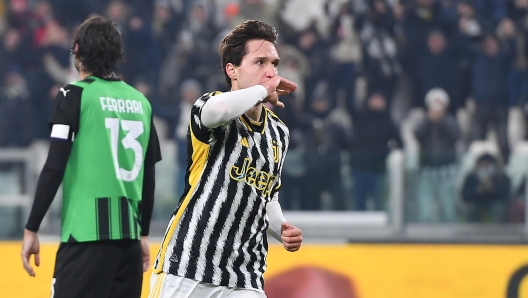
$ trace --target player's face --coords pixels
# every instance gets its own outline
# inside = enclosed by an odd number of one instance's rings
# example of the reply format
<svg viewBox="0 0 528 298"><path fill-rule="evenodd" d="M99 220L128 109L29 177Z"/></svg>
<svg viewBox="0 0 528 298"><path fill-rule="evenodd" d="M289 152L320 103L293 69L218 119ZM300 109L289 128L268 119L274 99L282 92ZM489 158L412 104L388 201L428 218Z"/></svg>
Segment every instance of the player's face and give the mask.
<svg viewBox="0 0 528 298"><path fill-rule="evenodd" d="M252 40L247 43L247 53L243 58L240 66L235 67L236 77L233 87L239 87L235 89L241 89L251 87L262 83L277 75L278 73L279 55L274 44L268 41L260 40Z"/></svg>

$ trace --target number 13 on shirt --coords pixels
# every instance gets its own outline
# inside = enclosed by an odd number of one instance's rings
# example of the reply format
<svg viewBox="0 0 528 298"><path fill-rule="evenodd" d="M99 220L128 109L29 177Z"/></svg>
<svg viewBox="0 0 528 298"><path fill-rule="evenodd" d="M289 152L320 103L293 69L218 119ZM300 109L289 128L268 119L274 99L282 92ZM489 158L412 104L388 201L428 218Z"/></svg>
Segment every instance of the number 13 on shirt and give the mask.
<svg viewBox="0 0 528 298"><path fill-rule="evenodd" d="M106 128L110 130L112 154L117 179L130 182L136 179L140 171L143 160L143 149L141 145L136 139L144 132L144 127L143 122L132 120L120 120L117 118L106 118L105 121ZM118 157L119 135L120 126L123 130L128 132L121 141L122 144L125 149L132 149L134 152L134 162L132 170L128 170L121 168Z"/></svg>

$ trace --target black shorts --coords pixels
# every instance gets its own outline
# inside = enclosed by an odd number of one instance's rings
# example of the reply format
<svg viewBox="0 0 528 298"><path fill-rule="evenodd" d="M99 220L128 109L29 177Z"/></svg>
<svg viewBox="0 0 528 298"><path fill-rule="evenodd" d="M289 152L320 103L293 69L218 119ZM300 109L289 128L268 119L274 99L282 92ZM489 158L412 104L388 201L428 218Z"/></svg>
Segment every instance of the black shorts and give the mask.
<svg viewBox="0 0 528 298"><path fill-rule="evenodd" d="M141 292L143 275L142 266L142 251L140 242L132 240L109 240L104 241L73 243L61 243L58 249L52 285L52 298L140 298Z"/></svg>

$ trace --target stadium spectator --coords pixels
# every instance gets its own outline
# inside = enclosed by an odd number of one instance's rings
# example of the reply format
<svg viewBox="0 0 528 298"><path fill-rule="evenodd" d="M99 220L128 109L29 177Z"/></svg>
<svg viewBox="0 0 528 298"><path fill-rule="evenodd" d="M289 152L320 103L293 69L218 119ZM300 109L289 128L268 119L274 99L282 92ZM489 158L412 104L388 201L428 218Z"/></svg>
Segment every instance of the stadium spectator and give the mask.
<svg viewBox="0 0 528 298"><path fill-rule="evenodd" d="M354 195L354 209L362 211L368 210L384 210L385 204L383 197L384 180L386 171L386 160L391 149L395 149L402 148L402 142L398 128L392 120L388 111L387 100L383 92L374 90L369 95L365 105L356 109L352 115L353 130L351 143L349 148L352 172ZM370 205L368 199L372 200Z"/></svg>
<svg viewBox="0 0 528 298"><path fill-rule="evenodd" d="M465 100L471 95L471 74L474 57L473 58L473 53L480 45L480 41L484 33L481 16L476 14L472 1L460 1L457 5L457 17L455 21L455 27L451 33L450 41L456 53L457 72L459 76L458 88L460 93L461 106L465 104Z"/></svg>
<svg viewBox="0 0 528 298"><path fill-rule="evenodd" d="M27 82L20 72L19 68L11 68L8 72L3 81L0 91L0 147L18 147L23 148L28 147L35 138L36 116L36 112L33 104L31 100Z"/></svg>
<svg viewBox="0 0 528 298"><path fill-rule="evenodd" d="M510 190L510 179L503 171L498 162L497 158L489 154L484 154L478 157L474 170L465 178L462 191L462 198L467 204L467 220L471 222L493 222L497 223L505 220L505 213L508 207Z"/></svg>
<svg viewBox="0 0 528 298"><path fill-rule="evenodd" d="M347 107L349 110L355 101L355 85L359 66L362 60L362 46L359 34L356 28L355 19L352 14L351 8L349 4L345 3L340 6L338 15L335 19L331 29L331 39L332 45L330 54L331 64L324 67L330 68L330 78L328 81L330 84L331 95L334 101L337 100L339 94L342 93Z"/></svg>
<svg viewBox="0 0 528 298"><path fill-rule="evenodd" d="M184 17L173 10L169 4L165 2L156 2L154 10L154 14L152 22L152 31L153 37L157 45L161 58L166 57L169 53L172 46L176 40L177 34L181 29Z"/></svg>
<svg viewBox="0 0 528 298"><path fill-rule="evenodd" d="M331 45L330 41L324 39L316 28L312 26L305 30L298 33L297 37L294 44L305 56L309 64L309 72L307 73L304 81L305 91L300 93L305 93L305 98L312 95L317 82L323 78L327 78L332 76L333 67L331 61L330 54ZM308 102L304 100L304 107L308 109Z"/></svg>
<svg viewBox="0 0 528 298"><path fill-rule="evenodd" d="M472 70L472 80L471 85L472 95L476 105L475 110L475 122L473 128L473 138L477 140L481 140L485 139L489 126L493 126L497 133L501 154L505 161L508 161L510 152L507 129L509 100L508 94L507 81L508 74L513 56L513 44L510 38L514 32L508 32L508 45L503 46L495 35L489 34L484 36L481 50L476 53Z"/></svg>
<svg viewBox="0 0 528 298"><path fill-rule="evenodd" d="M450 48L444 35L441 31L435 30L429 33L427 40L428 51L424 55L424 62L420 68L420 80L419 84L421 89L420 96L424 98L428 91L434 88L441 88L446 91L450 99L449 106L449 112L455 116L457 109L464 105L459 96L458 85L459 76L458 75L458 69L456 66L456 53Z"/></svg>
<svg viewBox="0 0 528 298"><path fill-rule="evenodd" d="M398 49L393 35L394 21L390 7L382 0L371 1L371 7L365 17L359 20L358 30L363 47L363 59L361 68L362 74L366 77L369 90L375 89L384 92L388 106L392 98L397 81L402 74L402 68L398 56Z"/></svg>
<svg viewBox="0 0 528 298"><path fill-rule="evenodd" d="M45 34L40 43L40 47L43 54L42 59L43 66L47 76L49 76L54 82L54 83L62 86L72 81L72 79L76 75L72 73L75 72L72 61L69 53L70 51L71 41L67 31L57 23L52 23L47 26Z"/></svg>
<svg viewBox="0 0 528 298"><path fill-rule="evenodd" d="M269 24L275 27L277 24L278 13L277 12L277 8L279 4L279 1L253 0L240 0L239 11L237 18L236 16L233 21L237 20L239 24L240 23L246 20L260 20Z"/></svg>
<svg viewBox="0 0 528 298"><path fill-rule="evenodd" d="M437 30L448 31L451 26L450 20L444 13L441 6L440 1L428 0L412 0L406 2L404 18L402 22L402 29L404 33L403 43L401 45L401 60L402 66L412 82L413 106L418 107L423 106L423 97L419 97L421 88L419 84L420 80L420 68L424 61L423 57L427 52L427 37L432 30Z"/></svg>
<svg viewBox="0 0 528 298"><path fill-rule="evenodd" d="M345 208L342 189L340 165L341 163L341 156L340 152L344 148L342 140L345 135L345 130L335 118L335 111L336 105L332 98L330 90L330 84L324 81L320 81L316 86L313 96L309 101L310 108L306 111L306 122L303 128L305 144L304 160L306 171L303 178L305 182L301 203L301 210L308 210L313 211L323 209L322 195L326 192L331 195L331 206L326 205L326 209L342 210Z"/></svg>
<svg viewBox="0 0 528 298"><path fill-rule="evenodd" d="M131 14L131 10L129 6L122 0L111 0L105 10L105 15L110 19L115 22L118 28L124 39L126 38L127 32L127 22Z"/></svg>
<svg viewBox="0 0 528 298"><path fill-rule="evenodd" d="M127 61L123 64L122 71L123 78L130 82L136 81L139 76L149 84L157 85L160 65L161 61L160 52L153 36L151 23L145 22L147 21L138 14L134 14L130 19L126 30L127 34L124 38L124 46L127 50Z"/></svg>
<svg viewBox="0 0 528 298"><path fill-rule="evenodd" d="M512 19L506 19L503 23L504 25L498 31L499 36L505 34L510 30L514 31L515 47L515 53L509 73L508 82L508 88L510 99L510 105L515 106L524 106L528 101L528 1L522 0L518 1L513 1L510 14ZM512 28L503 28L505 27L514 27Z"/></svg>
<svg viewBox="0 0 528 298"><path fill-rule="evenodd" d="M471 0L471 2L474 6L477 14L481 16L484 21L485 30L492 30L498 26L507 16L507 1L493 0Z"/></svg>
<svg viewBox="0 0 528 298"><path fill-rule="evenodd" d="M2 45L0 48L0 81L4 81L6 74L14 67L18 67L20 72L23 72L24 61L27 57L25 48L27 47L23 43L23 38L19 30L15 28L7 28L2 37Z"/></svg>
<svg viewBox="0 0 528 298"><path fill-rule="evenodd" d="M455 183L457 171L456 158L456 144L460 135L459 127L454 117L448 113L449 97L445 90L438 88L433 88L426 94L425 101L427 108L427 116L417 124L414 132L420 146L420 170L418 183L416 187L417 209L417 217L419 221L425 223L438 222L454 222L457 218L456 207L457 197L455 189ZM437 214L434 210L440 210Z"/></svg>

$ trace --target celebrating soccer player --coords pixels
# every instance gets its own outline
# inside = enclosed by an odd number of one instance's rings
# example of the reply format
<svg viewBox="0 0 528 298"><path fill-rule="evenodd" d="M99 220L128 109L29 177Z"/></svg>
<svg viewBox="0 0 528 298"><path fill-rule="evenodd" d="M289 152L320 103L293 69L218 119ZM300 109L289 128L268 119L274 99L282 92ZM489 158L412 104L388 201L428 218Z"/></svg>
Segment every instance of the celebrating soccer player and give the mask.
<svg viewBox="0 0 528 298"><path fill-rule="evenodd" d="M55 107L50 121L51 137L48 157L39 178L34 202L24 233L23 245L21 254L24 268L32 277L36 274L30 263L31 254L37 267L40 263L38 229L61 183L63 183L62 223L61 242L57 254L52 286L52 298L89 297L141 297L142 274L151 265L147 238L153 206L155 182L154 177L155 163L161 159L158 138L152 120L152 108L145 96L119 79L117 75L117 68L123 57L121 36L114 22L101 17L92 17L81 24L75 35L72 51L81 80L67 85L60 89L55 98Z"/></svg>
<svg viewBox="0 0 528 298"><path fill-rule="evenodd" d="M223 70L231 91L226 93L214 92L204 95L196 101L191 112L187 139L189 148L185 191L171 219L155 262L151 285L150 297L186 297L190 298L215 297L265 297L263 282L268 244L266 231L280 241L288 251L296 251L300 248L302 240L301 230L286 222L278 201L281 172L289 141L289 132L286 126L264 103L281 107L285 106L277 97L292 92L298 87L295 83L278 76L277 68L280 61L276 46L277 34L274 28L260 21L246 21L228 34L220 44L219 51Z"/></svg>

